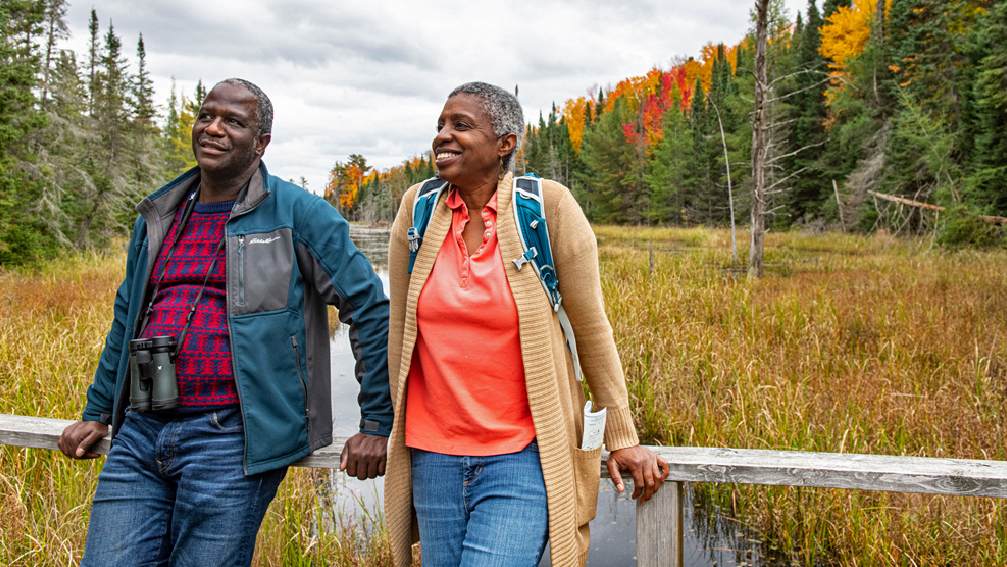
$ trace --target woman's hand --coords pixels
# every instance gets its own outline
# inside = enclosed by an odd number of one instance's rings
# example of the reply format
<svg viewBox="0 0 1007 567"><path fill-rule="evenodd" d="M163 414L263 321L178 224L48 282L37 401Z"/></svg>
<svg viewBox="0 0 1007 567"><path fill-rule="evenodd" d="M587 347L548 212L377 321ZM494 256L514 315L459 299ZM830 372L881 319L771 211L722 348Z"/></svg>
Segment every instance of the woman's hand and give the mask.
<svg viewBox="0 0 1007 567"><path fill-rule="evenodd" d="M639 499L640 503L648 501L663 484L670 472L670 466L656 454L638 445L610 452L607 464L611 479L617 491L621 493L625 491L621 470L627 471L632 475L634 486L632 499Z"/></svg>

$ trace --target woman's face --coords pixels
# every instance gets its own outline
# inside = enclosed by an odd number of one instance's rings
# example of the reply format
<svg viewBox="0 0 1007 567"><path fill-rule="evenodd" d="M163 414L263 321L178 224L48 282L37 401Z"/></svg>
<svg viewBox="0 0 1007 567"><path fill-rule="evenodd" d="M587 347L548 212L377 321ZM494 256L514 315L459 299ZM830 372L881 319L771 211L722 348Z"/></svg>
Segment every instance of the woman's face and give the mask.
<svg viewBox="0 0 1007 567"><path fill-rule="evenodd" d="M476 96L465 94L459 94L447 99L437 123L437 134L433 140L432 147L439 176L453 184L465 187L491 179L495 181L499 175L501 158L514 151L515 135L497 136L494 132L491 119Z"/></svg>

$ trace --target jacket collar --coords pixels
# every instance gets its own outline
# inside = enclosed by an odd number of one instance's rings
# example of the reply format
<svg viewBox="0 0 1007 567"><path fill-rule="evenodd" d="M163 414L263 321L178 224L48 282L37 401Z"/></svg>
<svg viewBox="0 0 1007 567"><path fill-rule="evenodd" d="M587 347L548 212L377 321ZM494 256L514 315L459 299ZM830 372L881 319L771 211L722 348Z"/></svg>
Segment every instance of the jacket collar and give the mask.
<svg viewBox="0 0 1007 567"><path fill-rule="evenodd" d="M156 191L139 203L136 207L137 212L149 220L153 218L161 218L172 215L180 203L198 183L200 176L200 170L197 165ZM246 187L239 193L231 217L245 214L258 206L269 194L268 182L269 174L264 163L260 161L259 166L253 174Z"/></svg>

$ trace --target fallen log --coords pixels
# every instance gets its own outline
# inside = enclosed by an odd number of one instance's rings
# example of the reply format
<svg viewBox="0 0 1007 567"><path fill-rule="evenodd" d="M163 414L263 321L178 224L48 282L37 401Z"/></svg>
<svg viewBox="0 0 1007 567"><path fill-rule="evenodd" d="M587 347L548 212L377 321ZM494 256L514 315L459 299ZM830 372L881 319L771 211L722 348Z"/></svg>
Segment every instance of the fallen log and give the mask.
<svg viewBox="0 0 1007 567"><path fill-rule="evenodd" d="M942 212L947 209L942 206L925 203L902 197L875 192L869 190L868 194L879 199L921 209L931 210L937 212ZM1007 225L1007 217L990 215L978 215L978 219L985 223Z"/></svg>

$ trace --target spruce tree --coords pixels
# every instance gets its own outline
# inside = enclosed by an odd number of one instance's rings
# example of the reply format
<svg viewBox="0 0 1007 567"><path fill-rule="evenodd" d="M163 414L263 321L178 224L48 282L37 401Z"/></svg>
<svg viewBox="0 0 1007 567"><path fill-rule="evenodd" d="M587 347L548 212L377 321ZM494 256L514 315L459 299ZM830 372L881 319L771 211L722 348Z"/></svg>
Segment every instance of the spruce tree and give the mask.
<svg viewBox="0 0 1007 567"><path fill-rule="evenodd" d="M47 237L46 227L37 213L42 191L42 181L26 172L35 170L38 161L37 144L26 142L46 125L44 115L38 111L34 88L41 69L41 61L38 47L32 39L41 33L44 13L42 3L23 0L0 0L0 264L21 264L30 263L53 252L55 243Z"/></svg>
<svg viewBox="0 0 1007 567"><path fill-rule="evenodd" d="M978 62L976 77L971 93L975 103L975 148L967 187L969 203L977 210L991 214L1007 216L1007 114L1007 10L1007 3L997 3L976 25L976 33L979 52L984 54Z"/></svg>
<svg viewBox="0 0 1007 567"><path fill-rule="evenodd" d="M695 170L693 162L694 149L693 144L694 138L687 118L681 110L681 95L677 88L673 88L669 105L662 119L662 139L654 148L649 161L645 178L649 189L649 206L646 212L647 220L654 223L687 223L686 209L688 202L685 200L695 193Z"/></svg>

